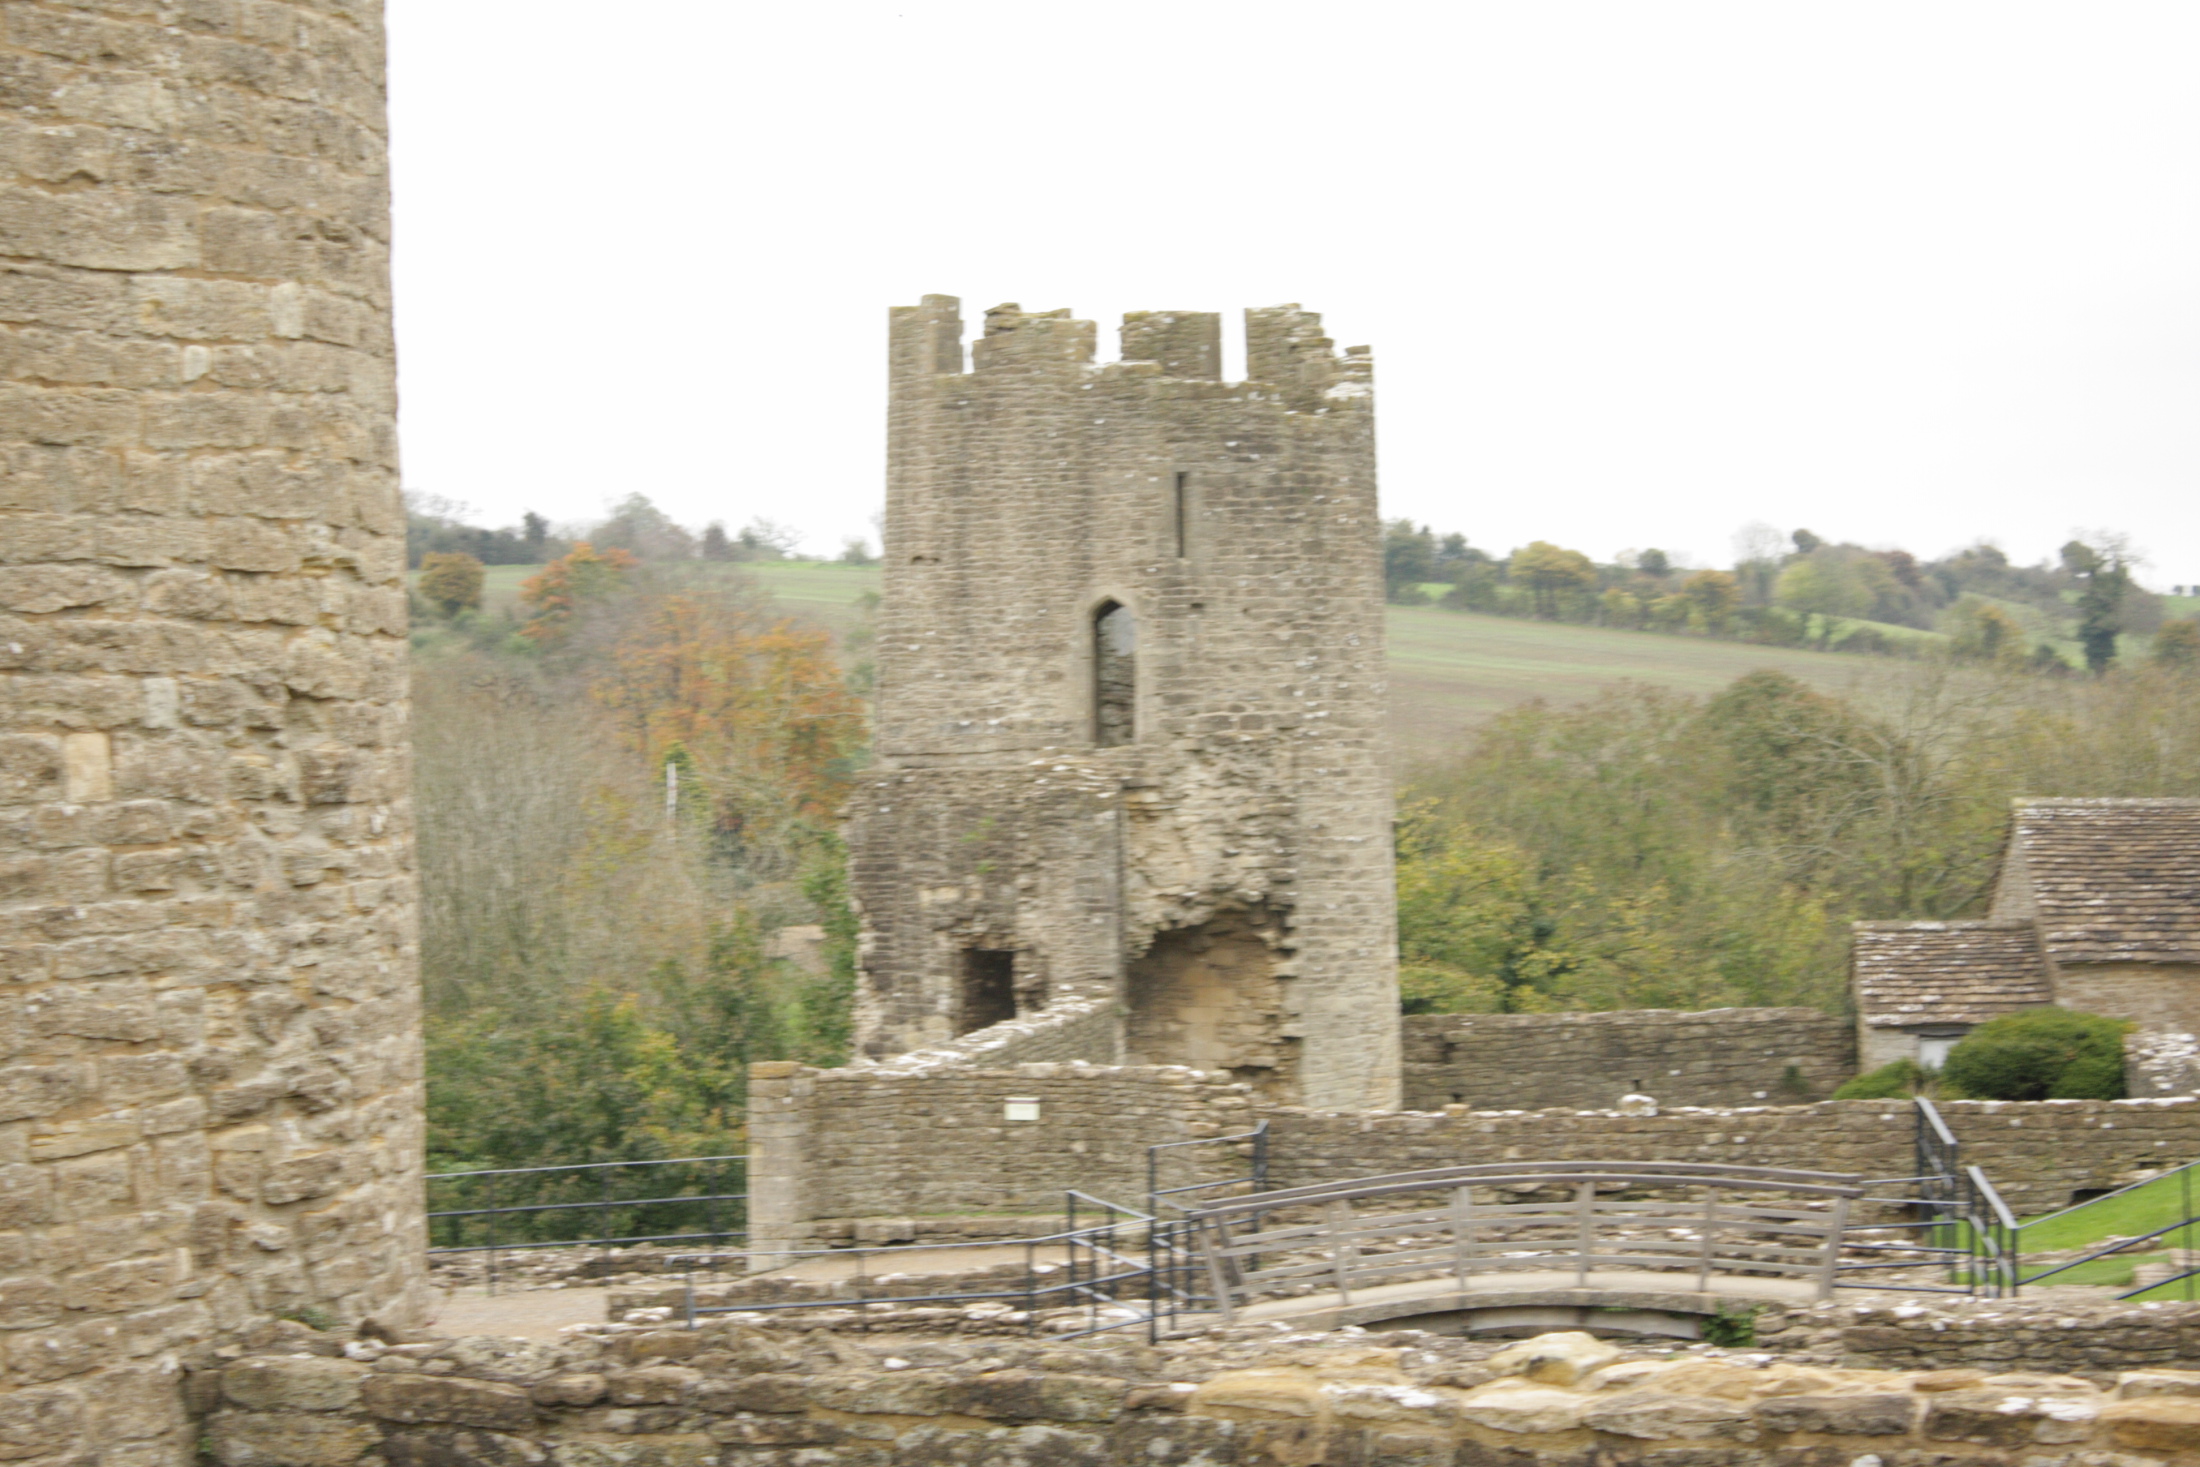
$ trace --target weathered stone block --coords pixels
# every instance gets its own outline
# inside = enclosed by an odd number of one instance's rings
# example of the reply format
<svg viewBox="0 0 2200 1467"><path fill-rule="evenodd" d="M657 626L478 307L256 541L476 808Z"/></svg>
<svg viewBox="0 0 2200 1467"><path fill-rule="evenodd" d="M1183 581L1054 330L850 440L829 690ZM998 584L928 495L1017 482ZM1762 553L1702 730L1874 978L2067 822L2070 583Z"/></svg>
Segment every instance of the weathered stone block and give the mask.
<svg viewBox="0 0 2200 1467"><path fill-rule="evenodd" d="M222 1393L229 1402L256 1411L349 1411L360 1403L362 1381L368 1368L355 1362L306 1356L257 1357L238 1362L221 1372Z"/></svg>
<svg viewBox="0 0 2200 1467"><path fill-rule="evenodd" d="M225 1467L358 1467L366 1453L378 1443L382 1434L371 1424L340 1416L303 1413L257 1413L225 1410L215 1416L207 1433L215 1460Z"/></svg>
<svg viewBox="0 0 2200 1467"><path fill-rule="evenodd" d="M72 1387L47 1387L41 1386L0 1394L0 1461L10 1461L66 1452L82 1444L81 1434L85 1423L85 1401L82 1392Z"/></svg>
<svg viewBox="0 0 2200 1467"><path fill-rule="evenodd" d="M1016 1420L1112 1421L1121 1411L1126 1389L1124 1381L1105 1377L1037 1371L996 1371L956 1381L949 1387L946 1398L949 1409L981 1418Z"/></svg>
<svg viewBox="0 0 2200 1467"><path fill-rule="evenodd" d="M2185 1453L2200 1450L2200 1400L2175 1397L2156 1397L2109 1403L2100 1414L2117 1446L2140 1451L2168 1453Z"/></svg>
<svg viewBox="0 0 2200 1467"><path fill-rule="evenodd" d="M583 1407L595 1405L607 1398L609 1385L604 1375L588 1373L562 1376L539 1382L529 1388L530 1398L538 1405L548 1407L562 1406ZM706 1407L706 1409L731 1409L716 1407Z"/></svg>
<svg viewBox="0 0 2200 1467"><path fill-rule="evenodd" d="M393 1429L384 1435L380 1450L389 1467L543 1467L554 1460L543 1446L521 1437L477 1429Z"/></svg>
<svg viewBox="0 0 2200 1467"><path fill-rule="evenodd" d="M736 1412L791 1413L803 1411L808 1403L809 1378L797 1375L764 1373L760 1374L707 1378L696 1387L693 1403L702 1410L717 1412Z"/></svg>
<svg viewBox="0 0 2200 1467"><path fill-rule="evenodd" d="M620 1406L667 1405L680 1403L704 1378L701 1372L680 1366L653 1366L613 1373L605 1378L611 1401Z"/></svg>
<svg viewBox="0 0 2200 1467"><path fill-rule="evenodd" d="M1870 1436L1900 1434L1911 1431L1917 1408L1916 1398L1910 1394L1890 1394L1839 1396L1800 1395L1780 1397L1760 1403L1755 1409L1759 1421L1771 1431Z"/></svg>
<svg viewBox="0 0 2200 1467"><path fill-rule="evenodd" d="M507 1431L527 1428L535 1421L535 1409L525 1389L513 1384L417 1374L372 1374L362 1386L364 1407L377 1418L404 1423L446 1423Z"/></svg>

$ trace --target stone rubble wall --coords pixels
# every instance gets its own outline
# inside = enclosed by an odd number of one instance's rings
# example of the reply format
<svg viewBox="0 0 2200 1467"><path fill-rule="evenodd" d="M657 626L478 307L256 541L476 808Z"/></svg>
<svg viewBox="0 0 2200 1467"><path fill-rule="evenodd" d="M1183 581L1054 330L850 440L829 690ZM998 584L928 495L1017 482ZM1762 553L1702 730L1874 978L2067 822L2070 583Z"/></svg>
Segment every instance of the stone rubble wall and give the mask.
<svg viewBox="0 0 2200 1467"><path fill-rule="evenodd" d="M2076 1303L2035 1294L2011 1300L1952 1300L1845 1294L1833 1303L1761 1314L1754 1323L1757 1343L1768 1349L1825 1358L1853 1368L1897 1370L2019 1369L2111 1380L2119 1371L2200 1365L2200 1305L2185 1303Z"/></svg>
<svg viewBox="0 0 2200 1467"><path fill-rule="evenodd" d="M1849 1020L1806 1008L1732 1008L1705 1011L1639 1010L1594 1013L1409 1015L1404 1020L1404 1108L1431 1112L1459 1102L1478 1109L1610 1108L1626 1093L1648 1093L1665 1106L1741 1106L1821 1100L1856 1073L1854 1028Z"/></svg>
<svg viewBox="0 0 2200 1467"><path fill-rule="evenodd" d="M1631 1349L1577 1335L1548 1335L1507 1347L1413 1333L1278 1337L1264 1329L1149 1346L1134 1340L865 1339L729 1323L701 1330L578 1335L556 1345L479 1337L337 1353L319 1339L272 1341L264 1353L203 1361L189 1383L211 1459L225 1467L453 1467L457 1464L555 1464L564 1467L1160 1467L1629 1467L1849 1467L1857 1462L1992 1467L2125 1467L2187 1461L2200 1447L2200 1372L2132 1369L2090 1378L2033 1369L1861 1370L1743 1351Z"/></svg>
<svg viewBox="0 0 2200 1467"><path fill-rule="evenodd" d="M1033 1013L993 1025L952 1042L895 1055L868 1068L879 1074L916 1074L956 1068L1000 1069L1030 1063L1081 1062L1096 1065L1116 1065L1120 1060L1120 1029L1114 1000L1087 998L1060 1001Z"/></svg>
<svg viewBox="0 0 2200 1467"><path fill-rule="evenodd" d="M374 0L14 0L0 12L0 968L0 1457L137 1464L183 1460L191 1449L175 1393L178 1352L282 1311L408 1319L424 1306L421 1091L405 665L404 526L396 456L381 12Z"/></svg>

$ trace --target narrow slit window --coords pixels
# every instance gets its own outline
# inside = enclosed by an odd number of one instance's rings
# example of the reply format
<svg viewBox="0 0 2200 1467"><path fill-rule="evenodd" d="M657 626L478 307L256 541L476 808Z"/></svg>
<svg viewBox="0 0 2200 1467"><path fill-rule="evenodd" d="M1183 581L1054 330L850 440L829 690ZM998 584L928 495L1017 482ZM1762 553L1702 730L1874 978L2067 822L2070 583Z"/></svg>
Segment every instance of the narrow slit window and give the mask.
<svg viewBox="0 0 2200 1467"><path fill-rule="evenodd" d="M1173 524L1175 556L1182 559L1187 553L1187 531L1189 502L1189 473L1179 472L1174 475Z"/></svg>
<svg viewBox="0 0 2200 1467"><path fill-rule="evenodd" d="M1103 747L1129 744L1135 740L1136 649L1135 618L1130 609L1110 600L1096 609L1093 622L1094 714L1095 743Z"/></svg>
<svg viewBox="0 0 2200 1467"><path fill-rule="evenodd" d="M1014 950L970 949L963 953L962 991L956 1025L958 1034L966 1034L1015 1018Z"/></svg>

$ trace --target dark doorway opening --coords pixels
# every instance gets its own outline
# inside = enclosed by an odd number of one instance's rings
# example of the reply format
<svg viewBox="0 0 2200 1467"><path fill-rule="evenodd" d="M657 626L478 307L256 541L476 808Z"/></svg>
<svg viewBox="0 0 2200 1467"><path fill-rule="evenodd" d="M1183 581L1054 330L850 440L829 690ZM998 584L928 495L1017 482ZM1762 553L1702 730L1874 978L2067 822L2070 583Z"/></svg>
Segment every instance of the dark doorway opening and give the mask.
<svg viewBox="0 0 2200 1467"><path fill-rule="evenodd" d="M963 953L963 969L956 1030L959 1036L1014 1018L1017 1012L1014 979L1014 950L970 949Z"/></svg>

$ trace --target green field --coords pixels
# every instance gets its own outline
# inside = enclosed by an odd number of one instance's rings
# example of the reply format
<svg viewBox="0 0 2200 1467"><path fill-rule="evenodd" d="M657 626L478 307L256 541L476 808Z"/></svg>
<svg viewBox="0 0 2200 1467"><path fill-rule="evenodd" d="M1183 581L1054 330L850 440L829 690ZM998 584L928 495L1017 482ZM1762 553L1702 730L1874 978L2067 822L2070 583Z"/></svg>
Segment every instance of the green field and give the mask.
<svg viewBox="0 0 2200 1467"><path fill-rule="evenodd" d="M1530 621L1425 607L1388 607L1389 662L1393 724L1401 757L1406 762L1438 755L1489 714L1538 696L1559 703L1580 702L1625 679L1701 695L1758 668L1778 668L1821 687L1837 689L1867 674L1874 663L1868 658L1645 632ZM751 579L788 611L842 633L862 618L859 600L879 587L878 568L790 560L723 567L725 573ZM486 601L491 612L513 603L520 582L539 567L488 567Z"/></svg>
<svg viewBox="0 0 2200 1467"><path fill-rule="evenodd" d="M1538 696L1560 704L1582 701L1619 682L1630 680L1691 693L1710 693L1753 669L1776 668L1828 689L1841 687L1869 671L1873 660L1860 657L1654 633L1531 621L1430 608L1390 607L1388 613L1389 659L1394 732L1401 757L1409 761L1438 754L1478 721L1502 709Z"/></svg>

